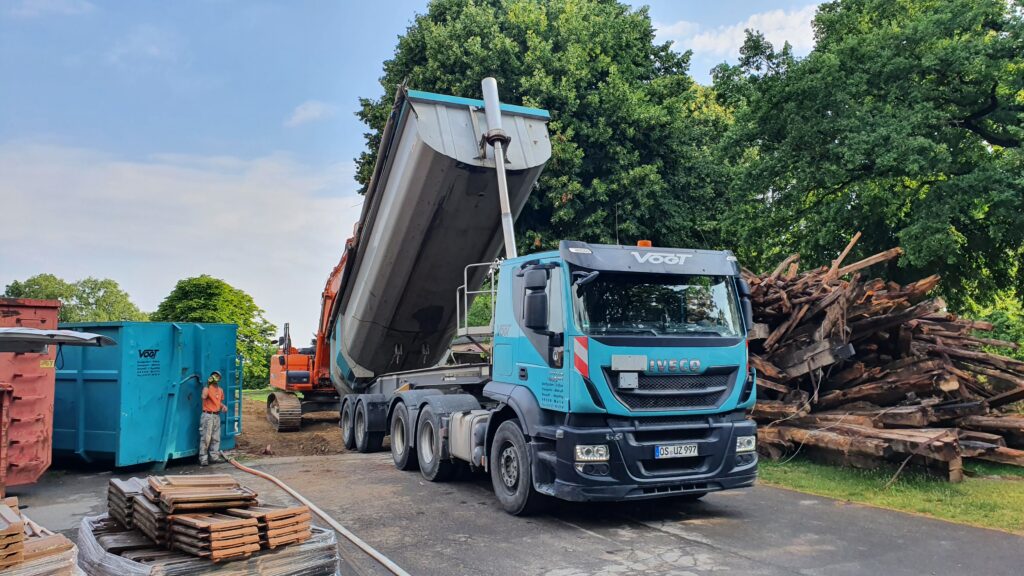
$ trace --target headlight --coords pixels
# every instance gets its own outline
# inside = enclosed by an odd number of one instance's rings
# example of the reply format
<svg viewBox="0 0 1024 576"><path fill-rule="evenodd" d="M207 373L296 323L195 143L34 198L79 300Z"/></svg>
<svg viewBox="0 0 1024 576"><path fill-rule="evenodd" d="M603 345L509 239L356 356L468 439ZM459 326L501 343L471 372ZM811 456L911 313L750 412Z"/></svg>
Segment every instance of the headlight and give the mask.
<svg viewBox="0 0 1024 576"><path fill-rule="evenodd" d="M739 436L736 440L736 452L741 453L754 451L756 448L756 436Z"/></svg>
<svg viewBox="0 0 1024 576"><path fill-rule="evenodd" d="M575 457L576 461L585 462L603 462L609 460L609 450L607 445L575 445Z"/></svg>

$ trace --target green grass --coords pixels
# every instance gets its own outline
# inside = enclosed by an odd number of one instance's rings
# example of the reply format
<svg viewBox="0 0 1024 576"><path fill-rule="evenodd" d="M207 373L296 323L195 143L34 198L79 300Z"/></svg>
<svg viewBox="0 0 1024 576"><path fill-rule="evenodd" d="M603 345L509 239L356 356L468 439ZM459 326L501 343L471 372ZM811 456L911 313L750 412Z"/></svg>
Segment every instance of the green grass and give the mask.
<svg viewBox="0 0 1024 576"><path fill-rule="evenodd" d="M273 388L267 387L268 388L254 389L243 389L242 393L243 399L257 400L263 402L265 402L269 393L273 391Z"/></svg>
<svg viewBox="0 0 1024 576"><path fill-rule="evenodd" d="M961 484L952 484L933 477L905 471L891 487L885 488L896 469L864 471L823 465L798 458L787 462L760 461L760 479L762 483L828 497L901 511L926 515L954 522L1024 534L1024 468L994 464L967 462L964 466L968 476Z"/></svg>

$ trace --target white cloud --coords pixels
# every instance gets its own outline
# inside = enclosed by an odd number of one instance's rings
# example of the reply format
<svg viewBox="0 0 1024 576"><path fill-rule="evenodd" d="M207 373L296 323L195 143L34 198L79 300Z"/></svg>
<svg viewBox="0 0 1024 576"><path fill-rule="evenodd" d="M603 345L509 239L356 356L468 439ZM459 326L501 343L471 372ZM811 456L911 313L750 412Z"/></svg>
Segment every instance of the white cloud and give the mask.
<svg viewBox="0 0 1024 576"><path fill-rule="evenodd" d="M745 38L745 30L750 29L762 32L769 41L778 48L788 41L792 46L796 54L805 54L813 48L814 44L813 30L811 24L817 8L817 4L812 4L790 11L780 9L754 14L742 22L703 30L686 21L681 21L658 29L658 36L665 40L672 40L678 49L692 49L694 53L705 57L736 58Z"/></svg>
<svg viewBox="0 0 1024 576"><path fill-rule="evenodd" d="M52 15L65 16L78 15L90 12L96 7L86 0L21 0L10 7L8 12L15 16L28 18Z"/></svg>
<svg viewBox="0 0 1024 576"><path fill-rule="evenodd" d="M700 24L692 21L681 20L674 23L669 24L653 22L653 27L655 28L656 36L659 42L671 41L680 38L688 37L696 33L700 28Z"/></svg>
<svg viewBox="0 0 1024 576"><path fill-rule="evenodd" d="M318 321L320 294L327 276L339 257L361 209L351 164L315 170L281 154L252 159L164 155L137 162L92 150L18 142L0 144L0 200L5 216L0 231L0 286L46 271L73 281L89 275L116 279L143 310L153 311L179 279L208 273L250 293L277 326L290 321L296 334L310 334Z"/></svg>
<svg viewBox="0 0 1024 576"><path fill-rule="evenodd" d="M332 117L335 112L335 108L331 105L321 101L313 100L309 100L302 103L295 108L289 118L285 120L284 126L289 127L294 127L311 122L323 120Z"/></svg>
<svg viewBox="0 0 1024 576"><path fill-rule="evenodd" d="M143 24L135 27L124 37L114 43L112 47L107 51L106 59L109 64L121 66L130 66L145 63L173 63L180 60L185 50L185 42L179 35L170 30L148 24Z"/></svg>

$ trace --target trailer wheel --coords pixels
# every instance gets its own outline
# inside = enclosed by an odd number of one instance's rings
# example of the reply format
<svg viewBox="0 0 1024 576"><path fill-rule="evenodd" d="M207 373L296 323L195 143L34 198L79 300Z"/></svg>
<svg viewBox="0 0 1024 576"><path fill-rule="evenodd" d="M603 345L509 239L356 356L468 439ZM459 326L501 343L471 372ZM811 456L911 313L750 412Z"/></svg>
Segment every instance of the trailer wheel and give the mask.
<svg viewBox="0 0 1024 576"><path fill-rule="evenodd" d="M340 425L342 433L343 444L346 449L351 450L355 448L354 427L354 412L353 401L345 400L343 404L340 417Z"/></svg>
<svg viewBox="0 0 1024 576"><path fill-rule="evenodd" d="M418 466L417 455L409 444L408 432L409 428L408 424L410 417L408 408L404 402L398 402L395 407L390 426L391 446L391 451L396 468L404 471L415 470Z"/></svg>
<svg viewBox="0 0 1024 576"><path fill-rule="evenodd" d="M367 453L380 451L382 446L384 434L383 432L373 432L369 431L369 420L365 401L361 401L356 404L354 423L355 447L358 452L363 453Z"/></svg>
<svg viewBox="0 0 1024 576"><path fill-rule="evenodd" d="M454 464L451 460L442 460L441 420L428 403L421 409L417 429L416 444L417 458L422 476L429 481L436 482L445 481L451 479L456 471Z"/></svg>
<svg viewBox="0 0 1024 576"><path fill-rule="evenodd" d="M540 512L548 500L535 490L533 484L531 462L525 436L520 428L518 419L510 419L500 424L495 434L491 447L489 469L495 494L506 512L517 516L534 514Z"/></svg>

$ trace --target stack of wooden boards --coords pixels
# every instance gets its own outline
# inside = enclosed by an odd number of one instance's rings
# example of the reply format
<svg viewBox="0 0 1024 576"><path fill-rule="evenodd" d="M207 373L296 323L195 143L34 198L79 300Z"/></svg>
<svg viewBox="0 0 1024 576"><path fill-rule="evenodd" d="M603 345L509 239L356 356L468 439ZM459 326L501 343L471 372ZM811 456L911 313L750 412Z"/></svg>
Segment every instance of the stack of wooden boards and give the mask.
<svg viewBox="0 0 1024 576"><path fill-rule="evenodd" d="M108 501L111 517L123 528L137 528L148 542L167 549L174 549L215 562L245 558L264 548L269 549L303 542L311 536L311 514L307 507L281 508L259 507L256 493L238 483L232 476L221 474L193 476L151 476L145 479L113 480L108 484ZM119 535L103 549L113 548L123 553L122 543L133 547L137 542L125 535Z"/></svg>
<svg viewBox="0 0 1024 576"><path fill-rule="evenodd" d="M82 573L77 569L77 547L63 535L56 534L38 525L20 512L16 498L8 498L0 502L0 571L6 576L76 576Z"/></svg>
<svg viewBox="0 0 1024 576"><path fill-rule="evenodd" d="M751 365L757 372L759 398L752 415L759 423L759 444L770 458L798 450L821 459L861 467L874 467L885 461L918 464L939 470L952 481L961 480L963 456L1024 466L1024 415L998 411L1024 398L1024 363L991 351L998 348L1017 349L1019 344L995 340L978 333L992 330L992 324L964 319L947 312L943 300L928 295L940 282L935 275L905 285L861 277L861 272L871 266L896 260L902 252L898 247L844 266L844 261L860 237L859 232L830 266L799 272L799 255L789 256L769 274L743 273L750 286L756 323L750 338Z"/></svg>
<svg viewBox="0 0 1024 576"><path fill-rule="evenodd" d="M81 548L80 565L91 576L237 576L257 574L280 576L338 576L337 543L333 532L312 526L310 538L301 542L271 550L266 550L232 561L215 563L206 558L198 557L180 550L157 546L137 530L130 530L107 516L84 518L77 535Z"/></svg>

